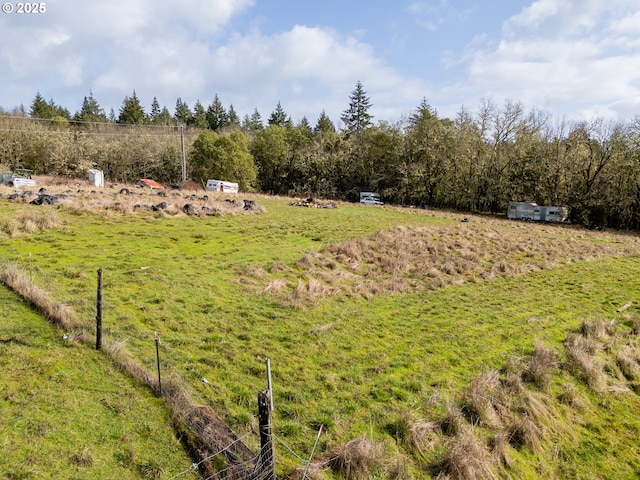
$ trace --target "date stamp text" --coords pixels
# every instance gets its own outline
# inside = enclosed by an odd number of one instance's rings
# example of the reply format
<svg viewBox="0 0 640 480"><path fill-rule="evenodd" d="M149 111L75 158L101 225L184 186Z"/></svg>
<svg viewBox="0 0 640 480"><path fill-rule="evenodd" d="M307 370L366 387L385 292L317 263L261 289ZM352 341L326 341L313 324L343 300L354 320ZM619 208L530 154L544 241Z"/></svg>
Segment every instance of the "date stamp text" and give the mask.
<svg viewBox="0 0 640 480"><path fill-rule="evenodd" d="M42 14L46 13L46 2L27 2L29 3L18 2L14 3L10 2L4 2L1 7L3 13L8 14Z"/></svg>

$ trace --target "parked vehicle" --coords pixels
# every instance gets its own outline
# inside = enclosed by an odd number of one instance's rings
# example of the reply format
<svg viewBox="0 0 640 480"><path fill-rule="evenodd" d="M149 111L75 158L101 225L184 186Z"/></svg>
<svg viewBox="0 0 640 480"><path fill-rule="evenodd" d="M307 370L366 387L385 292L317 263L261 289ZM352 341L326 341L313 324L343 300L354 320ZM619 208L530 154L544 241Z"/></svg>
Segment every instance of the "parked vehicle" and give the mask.
<svg viewBox="0 0 640 480"><path fill-rule="evenodd" d="M552 206L540 206L532 202L510 202L507 213L507 218L512 219L530 221L552 222L557 223L566 222L568 219L568 207Z"/></svg>
<svg viewBox="0 0 640 480"><path fill-rule="evenodd" d="M220 180L211 179L206 182L206 190L209 191L217 192L234 193L238 193L238 184L233 182L224 181Z"/></svg>
<svg viewBox="0 0 640 480"><path fill-rule="evenodd" d="M16 188L20 188L24 186L36 186L36 182L31 176L32 171L27 169L16 169L11 172L3 173L0 177L0 183L8 185L10 187Z"/></svg>
<svg viewBox="0 0 640 480"><path fill-rule="evenodd" d="M381 200L380 194L373 192L360 192L360 203L376 205L381 205L385 204Z"/></svg>

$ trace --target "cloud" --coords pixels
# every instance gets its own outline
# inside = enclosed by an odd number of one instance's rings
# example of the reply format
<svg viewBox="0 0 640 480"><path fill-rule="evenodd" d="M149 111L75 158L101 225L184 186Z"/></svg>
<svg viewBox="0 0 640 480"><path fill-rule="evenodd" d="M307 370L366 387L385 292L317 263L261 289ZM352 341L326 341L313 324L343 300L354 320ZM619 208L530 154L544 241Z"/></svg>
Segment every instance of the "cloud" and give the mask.
<svg viewBox="0 0 640 480"><path fill-rule="evenodd" d="M504 23L502 37L499 41L471 44L458 58L468 60L468 79L456 88L456 92L464 92L466 98L488 96L498 99L507 98L523 102L527 106L541 108L560 114L566 113L574 117L600 115L610 118L628 118L630 113L629 104L637 107L640 90L638 82L640 67L640 31L637 27L640 16L640 7L635 2L620 0L538 0Z"/></svg>

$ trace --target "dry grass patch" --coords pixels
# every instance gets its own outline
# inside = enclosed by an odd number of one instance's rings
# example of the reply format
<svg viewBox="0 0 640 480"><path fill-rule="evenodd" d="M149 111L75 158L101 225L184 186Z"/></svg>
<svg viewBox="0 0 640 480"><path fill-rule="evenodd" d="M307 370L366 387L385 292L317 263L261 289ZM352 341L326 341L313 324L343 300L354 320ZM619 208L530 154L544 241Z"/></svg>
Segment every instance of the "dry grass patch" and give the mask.
<svg viewBox="0 0 640 480"><path fill-rule="evenodd" d="M588 385L597 391L603 390L606 385L606 376L599 360L595 355L601 346L595 341L582 336L573 334L565 342L565 350L569 366L575 370L583 376Z"/></svg>
<svg viewBox="0 0 640 480"><path fill-rule="evenodd" d="M330 452L328 462L328 464L331 470L345 479L355 479L370 478L382 472L384 464L383 460L385 447L384 444L369 440L365 437L360 437L350 441L343 446Z"/></svg>
<svg viewBox="0 0 640 480"><path fill-rule="evenodd" d="M151 214L162 217L169 216L190 216L201 217L227 215L264 213L265 208L254 202L250 208L246 208L242 197L236 196L232 198L215 192L206 192L201 189L189 190L152 190L135 185L115 184L105 188L96 189L85 181L56 183L47 179L44 183L47 187L47 194L58 196L56 206L81 214L134 216L142 213ZM27 203L32 200L34 196L24 196L12 201ZM185 207L188 203L193 208L186 212ZM11 227L5 225L4 230Z"/></svg>
<svg viewBox="0 0 640 480"><path fill-rule="evenodd" d="M473 281L487 280L529 274L573 262L640 252L640 244L636 237L629 236L620 241L613 234L581 231L562 226L544 226L486 219L476 220L471 223L439 227L397 226L368 237L327 246L320 251L306 254L294 265L305 271L304 275L334 287L322 293L328 295L341 293L359 297L369 298L374 295L400 293L416 290L431 289ZM298 295L297 300L304 300L304 295ZM342 278L337 272L347 272Z"/></svg>
<svg viewBox="0 0 640 480"><path fill-rule="evenodd" d="M469 418L471 422L495 428L501 425L501 420L496 407L501 405L504 394L500 380L499 373L496 369L479 376L472 381L463 393L461 400L462 410Z"/></svg>
<svg viewBox="0 0 640 480"><path fill-rule="evenodd" d="M8 264L0 273L0 281L34 306L40 312L54 324L66 331L70 331L80 326L72 311L68 306L58 303L51 298L48 293L38 286L14 264Z"/></svg>
<svg viewBox="0 0 640 480"><path fill-rule="evenodd" d="M442 431L440 422L420 420L415 422L409 427L408 440L411 446L423 457L425 457L438 446L441 444L441 439ZM461 431L460 426L454 430Z"/></svg>
<svg viewBox="0 0 640 480"><path fill-rule="evenodd" d="M524 379L534 384L539 390L544 391L548 389L551 377L551 373L557 368L558 364L555 352L537 342L532 355L523 373Z"/></svg>
<svg viewBox="0 0 640 480"><path fill-rule="evenodd" d="M32 211L25 211L17 213L14 218L6 219L0 222L0 230L11 237L16 237L27 234L33 234L39 232L61 227L65 224L60 220L56 212L48 209L47 211L38 212Z"/></svg>
<svg viewBox="0 0 640 480"><path fill-rule="evenodd" d="M441 468L441 475L437 478L449 478L452 480L477 480L494 479L498 478L494 469L494 461L492 456L482 443L471 433L467 433L456 437L449 448L444 457Z"/></svg>
<svg viewBox="0 0 640 480"><path fill-rule="evenodd" d="M521 415L513 418L506 430L508 442L515 448L519 448L526 447L535 453L540 451L542 448L542 429L527 415Z"/></svg>

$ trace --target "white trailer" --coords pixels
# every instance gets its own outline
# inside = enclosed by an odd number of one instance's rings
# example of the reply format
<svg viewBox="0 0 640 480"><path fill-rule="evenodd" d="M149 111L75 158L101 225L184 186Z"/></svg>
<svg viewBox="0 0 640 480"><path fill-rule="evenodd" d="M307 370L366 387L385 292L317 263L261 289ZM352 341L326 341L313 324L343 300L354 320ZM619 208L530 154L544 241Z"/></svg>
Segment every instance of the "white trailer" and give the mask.
<svg viewBox="0 0 640 480"><path fill-rule="evenodd" d="M206 184L206 191L218 192L233 193L238 193L238 183L212 179L209 179Z"/></svg>
<svg viewBox="0 0 640 480"><path fill-rule="evenodd" d="M510 202L507 212L507 218L517 220L534 221L551 222L558 223L567 221L568 217L568 207L550 206L540 206L532 202Z"/></svg>
<svg viewBox="0 0 640 480"><path fill-rule="evenodd" d="M376 205L382 205L385 203L381 201L380 193L370 192L360 192L360 203Z"/></svg>
<svg viewBox="0 0 640 480"><path fill-rule="evenodd" d="M36 186L36 181L31 178L31 171L24 169L17 169L12 172L3 173L0 177L0 183L8 185L10 187L16 188L20 188L24 186Z"/></svg>

